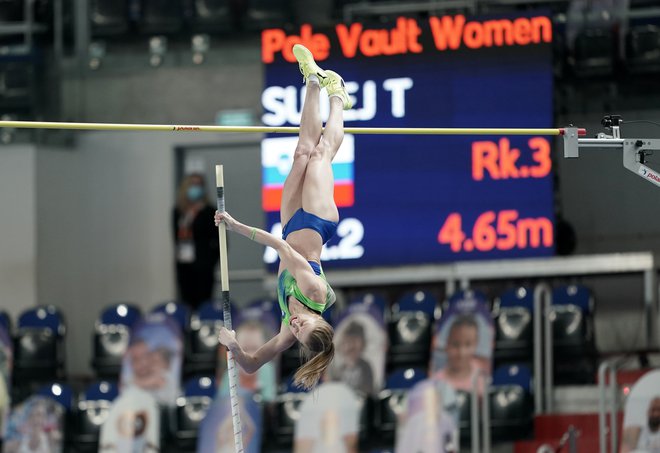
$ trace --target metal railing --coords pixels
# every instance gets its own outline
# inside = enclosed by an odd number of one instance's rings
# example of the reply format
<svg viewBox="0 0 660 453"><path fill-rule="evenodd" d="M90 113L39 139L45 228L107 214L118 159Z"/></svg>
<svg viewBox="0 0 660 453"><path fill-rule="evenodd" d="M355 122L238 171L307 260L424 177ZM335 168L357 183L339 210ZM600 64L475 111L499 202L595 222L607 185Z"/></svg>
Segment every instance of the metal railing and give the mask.
<svg viewBox="0 0 660 453"><path fill-rule="evenodd" d="M552 303L552 288L546 283L539 283L534 290L534 313L533 317L534 353L534 391L535 413L540 414L553 411L554 405L552 389L553 385L553 349L552 326L549 314Z"/></svg>
<svg viewBox="0 0 660 453"><path fill-rule="evenodd" d="M488 392L491 381L490 375L481 370L472 378L471 399L471 441L472 453L491 453L490 418L490 410ZM483 388L483 394L479 396L479 383L482 382Z"/></svg>
<svg viewBox="0 0 660 453"><path fill-rule="evenodd" d="M607 442L607 436L610 435L610 452L616 453L618 445L617 402L617 396L618 398L616 371L621 360L612 359L601 363L598 370L599 406L599 445L600 453L608 453ZM607 411L608 399L608 391L609 393L609 415ZM609 379L606 383L606 374ZM608 422L608 414L609 416L609 425Z"/></svg>

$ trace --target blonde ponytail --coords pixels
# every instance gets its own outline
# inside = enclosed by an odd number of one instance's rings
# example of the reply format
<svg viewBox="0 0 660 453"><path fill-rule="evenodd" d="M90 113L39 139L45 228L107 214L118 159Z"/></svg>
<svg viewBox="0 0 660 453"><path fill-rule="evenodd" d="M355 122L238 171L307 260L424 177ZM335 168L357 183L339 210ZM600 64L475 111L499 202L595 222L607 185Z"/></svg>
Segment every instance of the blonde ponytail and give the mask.
<svg viewBox="0 0 660 453"><path fill-rule="evenodd" d="M333 341L334 329L321 317L316 327L310 334L306 344L301 343L301 352L305 362L296 372L294 376L294 384L297 386L306 390L311 390L316 386L332 361L334 356L334 346Z"/></svg>

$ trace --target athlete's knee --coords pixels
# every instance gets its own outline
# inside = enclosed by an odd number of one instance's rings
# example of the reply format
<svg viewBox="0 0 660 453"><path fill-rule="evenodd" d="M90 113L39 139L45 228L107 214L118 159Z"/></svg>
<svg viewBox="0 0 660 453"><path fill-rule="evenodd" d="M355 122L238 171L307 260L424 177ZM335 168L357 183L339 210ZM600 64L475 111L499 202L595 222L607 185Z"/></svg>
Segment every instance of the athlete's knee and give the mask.
<svg viewBox="0 0 660 453"><path fill-rule="evenodd" d="M298 143L295 150L294 155L294 161L302 161L307 162L309 159L314 149L314 146L302 143Z"/></svg>
<svg viewBox="0 0 660 453"><path fill-rule="evenodd" d="M310 156L310 160L327 158L331 158L333 153L333 149L331 145L327 141L322 138L318 145L315 146L312 151Z"/></svg>

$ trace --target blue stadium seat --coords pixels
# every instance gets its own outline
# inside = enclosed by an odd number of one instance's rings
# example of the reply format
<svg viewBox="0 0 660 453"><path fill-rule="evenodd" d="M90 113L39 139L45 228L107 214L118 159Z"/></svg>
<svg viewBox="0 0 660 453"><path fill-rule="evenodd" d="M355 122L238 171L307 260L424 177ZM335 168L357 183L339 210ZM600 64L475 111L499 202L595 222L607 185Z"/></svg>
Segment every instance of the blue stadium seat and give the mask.
<svg viewBox="0 0 660 453"><path fill-rule="evenodd" d="M389 304L387 298L383 295L377 292L366 291L350 298L349 304L361 303L369 305L373 305L377 306L380 312L385 316L386 310Z"/></svg>
<svg viewBox="0 0 660 453"><path fill-rule="evenodd" d="M63 383L55 382L44 385L38 389L36 393L37 395L49 397L57 402L69 413L73 407L73 391L70 385Z"/></svg>
<svg viewBox="0 0 660 453"><path fill-rule="evenodd" d="M214 374L216 370L218 360L218 334L220 329L224 324L222 302L218 300L212 300L204 303L191 315L190 322L190 328L186 331L187 339L187 352L184 358L184 376L192 376L198 374ZM231 303L231 310L232 322L236 315L236 311Z"/></svg>
<svg viewBox="0 0 660 453"><path fill-rule="evenodd" d="M77 406L77 410L73 412L72 442L77 451L84 452L94 452L98 451L98 445L101 427L107 418L109 414L113 401L118 397L118 387L114 382L108 381L98 381L89 385L80 396Z"/></svg>
<svg viewBox="0 0 660 453"><path fill-rule="evenodd" d="M533 335L534 293L533 289L525 287L516 287L508 290L495 300L493 313L495 332L495 344L494 359L496 363L510 363L531 362L533 351Z"/></svg>
<svg viewBox="0 0 660 453"><path fill-rule="evenodd" d="M4 327L7 333L11 335L12 329L12 324L10 315L5 311L4 310L0 310L0 326Z"/></svg>
<svg viewBox="0 0 660 453"><path fill-rule="evenodd" d="M273 335L279 331L281 323L281 313L278 302L267 299L255 301L246 307L243 307L238 313L236 319L232 321L235 327L240 326L241 323L248 321L257 321L263 324L268 330L272 331Z"/></svg>
<svg viewBox="0 0 660 453"><path fill-rule="evenodd" d="M386 378L386 382L385 389L380 392L375 402L374 413L374 422L373 429L376 436L384 443L393 443L396 431L398 416L406 410L406 396L409 389L419 382L427 378L428 374L424 369L404 368L400 368L390 373Z"/></svg>
<svg viewBox="0 0 660 453"><path fill-rule="evenodd" d="M594 299L592 293L587 287L579 285L567 285L554 288L552 294L552 303L549 314L552 324L552 328L555 383L560 384L587 384L594 383L597 357L594 336L594 322L593 315Z"/></svg>
<svg viewBox="0 0 660 453"><path fill-rule="evenodd" d="M465 290L461 290L454 293L449 299L447 303L450 306L457 303L471 299L474 299L487 305L488 307L488 299L484 293L478 290L469 289Z"/></svg>
<svg viewBox="0 0 660 453"><path fill-rule="evenodd" d="M13 372L14 382L18 385L23 385L31 381L38 382L46 382L56 380L62 377L64 369L64 337L66 330L63 317L59 310L53 306L40 306L26 310L20 314L18 321L14 347L14 368Z"/></svg>
<svg viewBox="0 0 660 453"><path fill-rule="evenodd" d="M404 295L392 305L387 328L390 342L387 359L387 369L394 369L404 367L425 367L429 362L432 339L432 329L435 309L438 303L436 298L430 293L425 291L410 291Z"/></svg>
<svg viewBox="0 0 660 453"><path fill-rule="evenodd" d="M587 287L575 285L568 285L554 288L552 294L552 305L550 309L550 316L553 328L553 344L556 351L565 354L581 354L574 348L583 348L593 341L593 296Z"/></svg>
<svg viewBox="0 0 660 453"><path fill-rule="evenodd" d="M184 384L183 396L177 399L174 420L175 425L172 429L174 439L178 449L191 450L195 448L201 422L204 418L215 396L216 390L216 382L214 376L210 375L208 376L198 376L188 379Z"/></svg>
<svg viewBox="0 0 660 453"><path fill-rule="evenodd" d="M120 373L122 360L128 346L132 327L141 317L141 310L131 303L118 303L107 307L103 310L95 324L95 330L93 336L93 349L92 367L99 378L117 379Z"/></svg>
<svg viewBox="0 0 660 453"><path fill-rule="evenodd" d="M533 424L532 375L529 367L522 365L509 365L497 368L493 374L492 384L488 394L490 407L491 431L493 440L500 441L526 438L531 432Z"/></svg>
<svg viewBox="0 0 660 453"><path fill-rule="evenodd" d="M247 308L253 308L258 307L264 312L271 312L273 317L278 321L278 326L281 321L281 311L279 305L278 299L270 299L266 298L264 299L258 299L253 301L249 304Z"/></svg>
<svg viewBox="0 0 660 453"><path fill-rule="evenodd" d="M172 317L177 323L181 329L181 331L185 336L185 333L188 329L190 325L190 321L191 311L189 307L183 303L170 301L158 305L152 309L152 313L163 313Z"/></svg>

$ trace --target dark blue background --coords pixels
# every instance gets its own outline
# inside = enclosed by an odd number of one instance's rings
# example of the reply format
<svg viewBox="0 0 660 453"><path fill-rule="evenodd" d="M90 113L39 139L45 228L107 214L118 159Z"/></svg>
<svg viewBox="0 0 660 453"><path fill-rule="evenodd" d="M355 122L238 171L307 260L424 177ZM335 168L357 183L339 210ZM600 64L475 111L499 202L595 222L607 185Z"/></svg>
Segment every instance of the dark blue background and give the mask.
<svg viewBox="0 0 660 453"><path fill-rule="evenodd" d="M471 144L475 141L486 140L498 141L500 137L482 136L422 136L356 135L355 140L355 206L340 209L340 218L355 217L363 223L365 231L361 244L366 252L360 260L326 261L323 267L370 266L441 262L460 260L544 256L553 254L553 247L531 248L484 252L452 252L448 244L438 244L437 235L448 215L453 212L462 213L464 234L471 238L474 221L482 212L517 209L521 218L547 217L554 222L552 173L541 179L491 180L488 176L482 181L472 180ZM520 47L494 48L437 52L430 41L423 41L426 50L421 54L347 59L336 53L319 63L321 67L335 70L348 81L374 80L377 84L377 115L370 121L347 122L345 126L368 127L505 127L544 128L553 127L551 43ZM389 93L381 87L384 79L410 76L415 84L406 93L406 115L402 118L392 118ZM266 86L301 86L297 65L279 59L265 68ZM522 150L517 165L534 165L528 145L529 136L510 136L511 146ZM279 220L279 213L268 213L268 227ZM361 108L362 91L359 91L355 108ZM421 20L424 36L431 36ZM340 241L336 236L328 245L335 245ZM340 45L333 40L332 47L336 52ZM554 150L552 137L546 137Z"/></svg>

